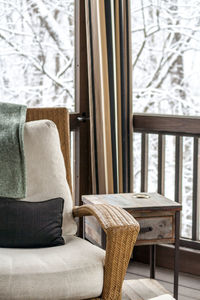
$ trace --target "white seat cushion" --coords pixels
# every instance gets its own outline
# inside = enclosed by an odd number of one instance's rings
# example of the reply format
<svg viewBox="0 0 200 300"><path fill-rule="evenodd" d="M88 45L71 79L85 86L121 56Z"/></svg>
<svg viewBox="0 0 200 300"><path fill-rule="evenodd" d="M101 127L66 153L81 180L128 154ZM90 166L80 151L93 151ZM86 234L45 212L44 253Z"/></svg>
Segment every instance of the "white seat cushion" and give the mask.
<svg viewBox="0 0 200 300"><path fill-rule="evenodd" d="M0 248L0 300L40 300L51 299L55 300L62 299L87 299L97 297L101 294L103 285L104 251L97 247L82 239L73 236L67 238L66 245L48 248L28 249L16 249Z"/></svg>
<svg viewBox="0 0 200 300"><path fill-rule="evenodd" d="M55 123L49 120L38 120L40 121L26 122L24 128L24 142L26 166L27 192L27 197L21 200L30 201L42 201L54 198L60 197L64 199L63 220L63 235L64 239L68 235L73 235L76 233L77 227L72 215L72 199L70 190L66 178L66 173L63 155L61 151L59 134Z"/></svg>

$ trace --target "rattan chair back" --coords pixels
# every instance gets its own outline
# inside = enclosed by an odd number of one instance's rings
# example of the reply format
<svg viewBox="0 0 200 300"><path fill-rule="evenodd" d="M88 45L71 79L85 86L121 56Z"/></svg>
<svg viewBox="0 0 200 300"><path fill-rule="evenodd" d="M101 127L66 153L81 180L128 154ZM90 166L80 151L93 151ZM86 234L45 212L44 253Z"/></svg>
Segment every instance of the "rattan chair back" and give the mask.
<svg viewBox="0 0 200 300"><path fill-rule="evenodd" d="M69 118L69 114L67 109L62 107L58 107L56 108L29 108L27 109L27 113L26 122L31 121L44 119L48 119L53 121L57 126L59 133L61 145L61 147L64 158L66 168L66 172L67 180L71 190L72 192L72 182L71 173L70 152L70 135Z"/></svg>

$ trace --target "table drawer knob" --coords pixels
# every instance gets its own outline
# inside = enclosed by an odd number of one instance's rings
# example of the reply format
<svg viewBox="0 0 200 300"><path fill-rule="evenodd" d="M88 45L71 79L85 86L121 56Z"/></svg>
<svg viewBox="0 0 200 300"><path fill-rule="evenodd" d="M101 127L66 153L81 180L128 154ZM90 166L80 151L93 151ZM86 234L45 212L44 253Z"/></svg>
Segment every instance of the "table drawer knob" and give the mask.
<svg viewBox="0 0 200 300"><path fill-rule="evenodd" d="M146 227L140 228L140 233L144 233L152 231L154 229L150 226Z"/></svg>
<svg viewBox="0 0 200 300"><path fill-rule="evenodd" d="M173 229L172 222L173 220L171 216L164 216L160 217L154 217L142 218L140 217L136 219L139 223L141 228L137 240L146 240L144 241L151 240L155 240L168 239L173 237Z"/></svg>

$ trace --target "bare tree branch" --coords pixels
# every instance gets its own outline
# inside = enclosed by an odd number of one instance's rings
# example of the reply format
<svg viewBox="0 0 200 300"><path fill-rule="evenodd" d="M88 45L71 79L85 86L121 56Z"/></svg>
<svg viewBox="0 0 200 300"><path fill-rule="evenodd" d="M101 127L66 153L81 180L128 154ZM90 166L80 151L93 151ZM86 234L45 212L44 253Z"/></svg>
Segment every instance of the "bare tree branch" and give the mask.
<svg viewBox="0 0 200 300"><path fill-rule="evenodd" d="M28 3L30 3L30 8L31 6L32 10L37 12L39 17L45 26L50 35L55 42L58 48L62 53L63 51L69 60L69 56L67 54L68 44L67 46L66 39L67 41L66 36L62 29L51 14L50 13L42 1L38 0L27 0Z"/></svg>
<svg viewBox="0 0 200 300"><path fill-rule="evenodd" d="M60 82L58 78L54 76L47 71L44 66L39 63L36 59L25 53L19 48L5 37L5 36L0 33L0 38L2 39L11 47L21 56L31 61L35 68L39 71L43 73L57 85L61 87L65 90L68 91L65 87L62 82Z"/></svg>

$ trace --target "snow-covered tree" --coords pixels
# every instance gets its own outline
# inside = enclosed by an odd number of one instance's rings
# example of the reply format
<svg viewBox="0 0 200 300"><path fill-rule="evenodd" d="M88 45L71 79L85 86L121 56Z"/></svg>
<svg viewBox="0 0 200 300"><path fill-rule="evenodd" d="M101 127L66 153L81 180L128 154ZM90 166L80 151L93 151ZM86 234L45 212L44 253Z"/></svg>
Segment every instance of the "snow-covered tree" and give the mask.
<svg viewBox="0 0 200 300"><path fill-rule="evenodd" d="M9 0L7 1L0 1L0 9L1 13L0 24L0 62L2 73L0 84L0 89L1 101L25 103L30 106L41 105L65 105L73 110L74 98L74 1L70 0L63 1L37 0Z"/></svg>
<svg viewBox="0 0 200 300"><path fill-rule="evenodd" d="M185 0L136 0L131 2L132 6L132 45L133 67L133 111L135 112L180 115L199 115L200 111L199 99L200 95L199 82L200 71L199 67L200 57L200 33L199 29L200 21L200 0L192 0L189 2ZM187 237L191 237L192 186L191 182L192 174L192 142L191 138L184 138L183 149L183 211L182 234ZM168 196L173 199L174 195L173 181L174 177L174 157L175 139L168 137L166 145L166 176L165 191ZM150 138L149 146L151 153L151 160L149 160L149 190L156 190L157 170L157 147L158 137L155 135ZM139 153L140 136L137 134L134 141L134 152L135 158L134 162L135 174L135 189L139 191L140 185L140 164L138 159Z"/></svg>

